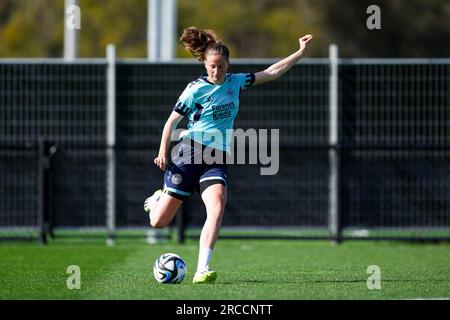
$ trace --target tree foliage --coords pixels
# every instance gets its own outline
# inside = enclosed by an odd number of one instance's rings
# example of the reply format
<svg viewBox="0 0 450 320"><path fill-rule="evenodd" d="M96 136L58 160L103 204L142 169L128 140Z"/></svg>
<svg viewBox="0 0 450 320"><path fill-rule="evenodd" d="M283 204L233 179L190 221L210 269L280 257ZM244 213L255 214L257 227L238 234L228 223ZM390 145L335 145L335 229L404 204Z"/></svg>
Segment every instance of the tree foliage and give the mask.
<svg viewBox="0 0 450 320"><path fill-rule="evenodd" d="M327 26L328 38L339 45L341 56L350 57L450 57L450 51L450 5L450 1L446 0L342 0L338 1L322 0L317 0L317 5L321 7L323 25ZM379 6L381 10L381 30L367 30L366 25L366 20L369 16L366 12L367 7L374 4Z"/></svg>
<svg viewBox="0 0 450 320"><path fill-rule="evenodd" d="M342 57L448 57L450 53L450 1L445 0L241 0L178 0L178 36L184 28L191 25L214 30L231 49L232 57L282 57L297 49L299 37L308 33L313 34L315 39L307 55L311 57L327 57L329 43L337 43ZM81 16L81 28L79 38L79 57L104 57L106 44L115 43L117 54L120 58L145 58L147 53L147 0L80 0ZM64 36L64 0L0 0L0 57L62 57ZM369 16L366 12L367 7L374 4L381 8L381 30L369 30L366 26L366 21ZM179 45L176 53L177 57L190 57Z"/></svg>

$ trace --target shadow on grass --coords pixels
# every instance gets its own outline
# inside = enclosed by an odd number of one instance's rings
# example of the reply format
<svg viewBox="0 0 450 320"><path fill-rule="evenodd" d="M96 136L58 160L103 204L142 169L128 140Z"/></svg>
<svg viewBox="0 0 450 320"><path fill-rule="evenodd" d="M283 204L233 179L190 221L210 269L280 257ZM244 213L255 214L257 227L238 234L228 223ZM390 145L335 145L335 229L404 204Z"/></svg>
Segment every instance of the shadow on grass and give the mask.
<svg viewBox="0 0 450 320"><path fill-rule="evenodd" d="M326 284L339 283L366 283L367 279L347 279L325 280L309 280L287 281L265 280L253 280L255 279L249 280L244 279L237 281L233 282L227 281L221 282L217 282L217 284L229 285L244 284L275 284L273 283L282 284L306 284L304 283L311 284L318 284L322 283ZM450 282L450 279L382 279L382 283L391 283L414 282Z"/></svg>
<svg viewBox="0 0 450 320"><path fill-rule="evenodd" d="M268 284L273 285L274 283L281 284L297 284L299 285L307 283L347 283L366 282L366 280L310 280L300 281L302 280L296 281L286 281L266 280L238 280L240 281L232 282L217 282L217 284L231 285L242 284Z"/></svg>

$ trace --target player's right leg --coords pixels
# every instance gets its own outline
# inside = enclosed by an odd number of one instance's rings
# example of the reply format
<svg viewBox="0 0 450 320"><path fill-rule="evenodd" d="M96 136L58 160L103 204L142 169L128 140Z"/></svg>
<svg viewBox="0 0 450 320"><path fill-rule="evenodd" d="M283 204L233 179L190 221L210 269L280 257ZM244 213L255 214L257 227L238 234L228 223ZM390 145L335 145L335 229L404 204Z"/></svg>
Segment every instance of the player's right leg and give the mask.
<svg viewBox="0 0 450 320"><path fill-rule="evenodd" d="M150 207L149 217L150 221L150 225L155 228L162 228L168 225L172 220L183 201L172 196L165 192L162 192L158 200L151 204Z"/></svg>
<svg viewBox="0 0 450 320"><path fill-rule="evenodd" d="M217 277L217 272L209 268L209 264L219 232L227 200L227 184L228 178L226 165L215 165L208 166L199 179L199 191L206 208L207 218L201 232L199 244L199 254L197 270L193 279L193 284L213 283Z"/></svg>
<svg viewBox="0 0 450 320"><path fill-rule="evenodd" d="M177 165L171 163L165 172L164 181L164 190L156 191L153 196L146 199L144 206L144 211L149 212L150 226L157 228L162 228L168 225L172 220L181 204L191 195L193 190L190 168L187 166L181 164Z"/></svg>

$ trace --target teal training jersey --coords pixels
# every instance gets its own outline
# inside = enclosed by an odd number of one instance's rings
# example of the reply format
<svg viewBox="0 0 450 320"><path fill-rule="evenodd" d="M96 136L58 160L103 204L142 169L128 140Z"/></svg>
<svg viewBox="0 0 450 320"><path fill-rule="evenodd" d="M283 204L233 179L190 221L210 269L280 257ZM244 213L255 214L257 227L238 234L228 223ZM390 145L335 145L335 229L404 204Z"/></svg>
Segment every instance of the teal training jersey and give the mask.
<svg viewBox="0 0 450 320"><path fill-rule="evenodd" d="M188 117L189 121L187 130L183 131L180 136L182 138L187 137L207 146L225 151L230 152L230 147L233 125L239 109L239 101L241 92L253 84L256 76L252 73L242 73L234 74L228 73L225 77L224 82L220 85L216 85L208 81L206 76L201 77L188 85L179 98L173 110Z"/></svg>

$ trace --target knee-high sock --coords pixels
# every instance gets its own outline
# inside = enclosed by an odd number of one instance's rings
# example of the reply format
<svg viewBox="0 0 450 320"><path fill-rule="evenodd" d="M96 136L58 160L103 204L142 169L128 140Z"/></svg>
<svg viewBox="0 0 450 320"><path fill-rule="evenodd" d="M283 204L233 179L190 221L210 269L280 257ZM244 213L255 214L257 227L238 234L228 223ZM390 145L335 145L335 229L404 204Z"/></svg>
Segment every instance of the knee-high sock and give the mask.
<svg viewBox="0 0 450 320"><path fill-rule="evenodd" d="M200 248L199 250L198 263L197 268L197 272L200 272L205 270L209 268L209 263L212 256L212 254L213 250L210 248Z"/></svg>

